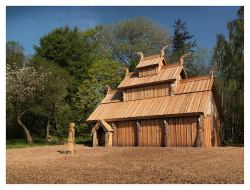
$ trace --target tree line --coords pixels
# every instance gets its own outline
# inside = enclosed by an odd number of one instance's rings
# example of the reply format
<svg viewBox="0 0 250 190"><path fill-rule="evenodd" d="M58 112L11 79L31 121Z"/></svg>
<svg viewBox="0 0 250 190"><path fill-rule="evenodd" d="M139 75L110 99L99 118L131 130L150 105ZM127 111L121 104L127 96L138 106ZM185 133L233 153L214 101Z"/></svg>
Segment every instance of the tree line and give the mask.
<svg viewBox="0 0 250 190"><path fill-rule="evenodd" d="M243 91L244 82L243 43L243 7L238 11L238 18L228 23L229 40L221 35L217 35L217 42L211 59L207 61L209 53L206 49L201 47L187 28L187 23L179 19L175 20L173 25L174 33L170 34L167 29L150 19L143 17L137 17L110 25L99 25L93 28L83 31L78 28L60 27L53 30L46 35L42 36L38 45L34 46L35 53L30 57L25 56L24 49L18 41L7 41L6 46L6 90L7 99L6 112L7 139L26 137L28 143L33 143L33 138L49 139L57 137L61 142L67 133L67 124L74 121L77 125L76 135L90 134L91 126L86 121L87 117L97 106L105 95L108 85L115 88L125 76L124 67L134 70L140 58L136 52L142 51L146 55L157 53L164 46L169 46L166 50L167 60L172 63L176 62L185 53L192 53L185 62L188 75L193 76L208 74L211 68L216 68L217 81L220 94L223 98L223 106L225 106L225 140L243 142L243 108L244 104Z"/></svg>

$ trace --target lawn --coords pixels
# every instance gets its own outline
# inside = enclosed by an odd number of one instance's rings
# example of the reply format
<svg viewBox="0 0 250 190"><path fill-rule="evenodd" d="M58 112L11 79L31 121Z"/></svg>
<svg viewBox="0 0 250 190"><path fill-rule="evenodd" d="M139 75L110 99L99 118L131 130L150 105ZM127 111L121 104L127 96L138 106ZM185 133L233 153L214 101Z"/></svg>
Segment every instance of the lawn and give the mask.
<svg viewBox="0 0 250 190"><path fill-rule="evenodd" d="M15 139L7 140L6 143L6 149L27 148L25 147L47 146L50 145L59 145L60 143L58 138L53 138L53 139L50 144L44 139L33 139L34 143L32 144L28 144L26 139ZM90 135L86 135L82 137L78 137L75 139L75 143L78 144L83 144L87 145L91 143L91 141L92 137ZM64 142L67 142L67 138L64 138Z"/></svg>
<svg viewBox="0 0 250 190"><path fill-rule="evenodd" d="M7 150L7 174L6 179L8 184L23 183L89 183L165 183L238 183L244 183L244 147L198 148L168 148L146 147L117 147L109 148L99 147L95 148L79 145L75 146L76 151L75 155L64 154L60 153L68 147L65 144L60 146L45 146L14 149Z"/></svg>

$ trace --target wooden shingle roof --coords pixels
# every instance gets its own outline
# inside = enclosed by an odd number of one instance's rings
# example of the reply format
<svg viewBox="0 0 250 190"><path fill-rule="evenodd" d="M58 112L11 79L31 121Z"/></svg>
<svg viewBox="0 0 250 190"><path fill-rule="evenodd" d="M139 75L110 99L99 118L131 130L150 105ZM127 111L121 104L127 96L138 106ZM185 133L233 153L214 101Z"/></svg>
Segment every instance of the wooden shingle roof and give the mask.
<svg viewBox="0 0 250 190"><path fill-rule="evenodd" d="M142 59L136 67L137 69L146 67L151 66L158 65L163 62L163 58L164 59L160 54L155 54L157 55L148 56Z"/></svg>
<svg viewBox="0 0 250 190"><path fill-rule="evenodd" d="M198 92L210 90L212 89L212 84L213 86L214 79L209 76L200 76L202 77L198 77L187 79L185 79L181 80L177 87L175 94L181 94L185 93Z"/></svg>
<svg viewBox="0 0 250 190"><path fill-rule="evenodd" d="M154 75L142 77L138 77L138 73L137 72L133 72L132 74L125 76L124 80L122 81L118 87L118 89L128 88L138 86L142 86L146 84L160 83L169 81L174 80L176 79L179 74L180 76L181 71L183 70L183 66L178 64L169 64L165 66L164 66L157 75Z"/></svg>
<svg viewBox="0 0 250 190"><path fill-rule="evenodd" d="M102 119L105 119L106 121L119 120L138 118L143 118L164 116L171 115L180 115L200 113L209 114L209 109L208 102L212 94L212 88L214 79L209 76L202 76L204 77L199 77L181 80L178 85L175 92L175 96L169 96L157 97L131 101L123 102L121 96L116 102L112 101L111 94L107 94L103 101L89 117L86 121L94 121ZM117 91L112 95L117 98L120 91Z"/></svg>
<svg viewBox="0 0 250 190"><path fill-rule="evenodd" d="M132 101L123 102L119 102L104 104L100 104L96 109L89 117L86 121L95 121L100 119L105 119L106 121L119 120L138 118L143 118L164 116L171 115L198 113L206 113L207 105L208 100L211 93L210 91L202 91L204 92L190 93L177 95L145 99Z"/></svg>

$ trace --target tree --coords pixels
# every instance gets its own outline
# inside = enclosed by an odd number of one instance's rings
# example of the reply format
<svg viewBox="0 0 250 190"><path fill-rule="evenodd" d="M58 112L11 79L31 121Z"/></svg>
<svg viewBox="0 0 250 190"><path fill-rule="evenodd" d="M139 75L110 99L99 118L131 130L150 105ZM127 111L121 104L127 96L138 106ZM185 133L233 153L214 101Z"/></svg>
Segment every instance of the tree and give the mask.
<svg viewBox="0 0 250 190"><path fill-rule="evenodd" d="M173 26L174 30L173 42L172 49L172 59L175 61L177 61L180 57L181 56L187 53L194 52L194 48L197 46L196 41L197 40L193 40L193 35L188 31L187 30L186 22L184 22L180 19L177 19L174 24Z"/></svg>
<svg viewBox="0 0 250 190"><path fill-rule="evenodd" d="M137 17L124 21L118 22L117 24L104 26L101 31L99 37L101 43L104 44L104 51L109 51L115 60L117 60L124 65L129 66L130 69L134 69L138 61L138 55L135 53L141 51L146 54L158 53L160 49L164 46L169 44L169 36L165 28L162 27L156 23L149 19L144 17Z"/></svg>
<svg viewBox="0 0 250 190"><path fill-rule="evenodd" d="M120 64L113 60L107 58L103 58L95 61L92 65L88 71L89 78L83 81L79 87L79 90L74 97L72 111L77 118L74 120L79 124L83 124L87 118L91 113L94 110L104 97L107 90L107 85L108 85L114 88L120 83L124 74L123 68Z"/></svg>
<svg viewBox="0 0 250 190"><path fill-rule="evenodd" d="M50 73L45 84L44 90L39 93L36 97L36 102L40 102L31 110L37 113L46 117L47 121L46 134L46 138L49 139L50 135L50 131L54 131L54 134L59 134L59 137L61 137L59 133L60 133L60 128L61 126L65 127L70 121L65 122L63 123L57 119L60 112L59 110L64 109L66 105L65 98L67 94L67 88L69 83L72 79L67 71L56 64L52 62L38 56L34 56L30 61L29 65L35 68L37 72L41 74L44 73Z"/></svg>
<svg viewBox="0 0 250 190"><path fill-rule="evenodd" d="M24 66L25 59L24 50L23 46L18 42L16 41L8 41L6 44L6 64L10 66L11 67L13 67L14 62L16 67L20 68Z"/></svg>
<svg viewBox="0 0 250 190"><path fill-rule="evenodd" d="M208 60L211 59L211 54L207 49L200 46L197 46L196 51L191 54L193 55L185 60L185 70L188 74L189 77L204 75L208 75L209 74L211 69L211 65Z"/></svg>
<svg viewBox="0 0 250 190"><path fill-rule="evenodd" d="M11 65L13 66L7 65L6 86L7 100L8 104L12 104L16 114L19 125L21 126L26 136L28 143L32 145L33 141L29 131L21 119L24 114L29 111L29 110L32 106L32 101L36 93L43 90L44 88L44 83L47 79L47 75L43 73L39 75L35 70L35 69L31 67L27 67L19 68L14 64Z"/></svg>
<svg viewBox="0 0 250 190"><path fill-rule="evenodd" d="M188 53L192 53L191 56L187 57L185 60L185 65L188 76L196 76L200 74L199 72L200 68L199 70L200 65L195 63L194 64L194 59L197 58L197 53L195 56L194 54L196 50L197 45L196 40L193 40L193 35L188 31L187 30L187 24L180 19L177 19L174 24L173 26L174 30L174 33L172 45L172 49L171 62L177 62L181 56ZM202 49L198 49L198 51L200 50Z"/></svg>
<svg viewBox="0 0 250 190"><path fill-rule="evenodd" d="M216 67L218 72L218 80L217 80L219 91L221 96L224 109L225 121L224 127L225 133L225 140L229 142L244 142L244 8L242 7L238 10L237 15L238 17L234 20L230 21L227 25L228 30L229 34L229 38L227 39L221 34L217 35L216 45L214 49L214 54L213 58L214 62L214 67Z"/></svg>
<svg viewBox="0 0 250 190"><path fill-rule="evenodd" d="M55 63L59 66L66 69L71 75L74 75L74 78L78 80L83 80L86 76L86 70L90 65L92 61L92 49L95 49L93 38L95 34L95 29L90 29L85 32L81 32L76 26L73 30L68 27L60 27L62 28L57 28L50 32L45 36L41 37L39 46L34 46L35 52L36 50L36 55L45 58L49 61L51 61Z"/></svg>

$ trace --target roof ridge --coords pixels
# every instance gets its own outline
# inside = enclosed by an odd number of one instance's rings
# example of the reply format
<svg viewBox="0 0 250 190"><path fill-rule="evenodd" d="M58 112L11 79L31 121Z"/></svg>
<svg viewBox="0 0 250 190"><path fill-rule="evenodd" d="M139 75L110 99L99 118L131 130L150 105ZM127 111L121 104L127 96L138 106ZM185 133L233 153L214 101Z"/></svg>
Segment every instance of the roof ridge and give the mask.
<svg viewBox="0 0 250 190"><path fill-rule="evenodd" d="M201 75L203 76L194 77L180 80L180 83L190 82L191 81L195 81L204 80L211 79L211 76L209 75Z"/></svg>
<svg viewBox="0 0 250 190"><path fill-rule="evenodd" d="M160 57L162 55L160 54L155 54L151 55L144 57L143 58L141 61L152 59L156 57Z"/></svg>

